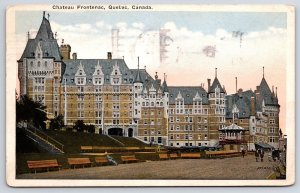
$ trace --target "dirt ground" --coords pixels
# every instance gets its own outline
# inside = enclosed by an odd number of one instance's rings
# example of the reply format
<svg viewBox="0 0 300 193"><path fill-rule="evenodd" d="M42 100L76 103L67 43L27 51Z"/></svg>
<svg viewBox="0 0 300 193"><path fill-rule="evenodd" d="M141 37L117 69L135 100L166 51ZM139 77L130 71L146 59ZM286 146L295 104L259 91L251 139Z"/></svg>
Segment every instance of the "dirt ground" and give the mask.
<svg viewBox="0 0 300 193"><path fill-rule="evenodd" d="M120 164L117 166L104 166L79 169L64 169L66 170L48 172L33 174L24 174L16 176L17 179L187 179L232 180L238 180L265 179L273 171L273 167L279 163L269 161L265 159L264 162L256 162L254 155L249 155L244 158L240 157L221 159L184 159L161 161L149 161L137 163L125 164Z"/></svg>

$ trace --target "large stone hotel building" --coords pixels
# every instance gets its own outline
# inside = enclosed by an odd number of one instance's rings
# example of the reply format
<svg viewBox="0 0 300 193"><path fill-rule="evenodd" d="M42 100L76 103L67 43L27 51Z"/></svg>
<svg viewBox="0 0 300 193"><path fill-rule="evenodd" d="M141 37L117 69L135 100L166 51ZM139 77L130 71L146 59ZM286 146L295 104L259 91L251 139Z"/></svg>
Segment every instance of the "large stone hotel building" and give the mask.
<svg viewBox="0 0 300 193"><path fill-rule="evenodd" d="M144 69L129 69L123 59L114 59L111 53L107 54L107 59L78 59L76 53L71 54L71 46L63 43L59 46L51 29L49 20L43 16L41 25L35 38L30 40L29 36L24 52L18 61L18 76L20 83L20 94L26 94L33 99L41 102L46 105L48 114L55 116L60 114L64 116L64 122L67 127L72 127L77 120L83 120L85 124L95 125L97 133L134 137L148 143L154 143L172 146L204 146L227 145L232 149L234 144L246 145L249 149L254 149L254 143L261 143L268 144L278 148L279 132L279 113L280 107L277 96L277 90L270 89L264 77L255 91L250 90L244 91L240 89L234 94L228 95L224 87L220 83L217 77L217 72L212 82L208 78L208 89L201 86L168 86L164 76L162 81L156 74L154 78Z"/></svg>

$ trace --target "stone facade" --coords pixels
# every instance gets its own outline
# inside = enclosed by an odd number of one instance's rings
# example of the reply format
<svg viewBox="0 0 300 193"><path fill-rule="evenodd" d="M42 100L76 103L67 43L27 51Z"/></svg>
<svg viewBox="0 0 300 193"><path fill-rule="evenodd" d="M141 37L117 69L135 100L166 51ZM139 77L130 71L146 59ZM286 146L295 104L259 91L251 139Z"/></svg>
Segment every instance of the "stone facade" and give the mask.
<svg viewBox="0 0 300 193"><path fill-rule="evenodd" d="M201 86L168 86L164 75L163 81L156 75L152 78L145 69L139 69L139 61L137 69L129 69L124 59L114 59L110 52L107 59L78 59L75 52L71 60L71 46L63 43L59 46L53 35L49 21L44 16L36 38L28 40L26 47L21 57L18 61L18 75L20 83L20 94L26 94L33 99L46 105L49 117L54 117L60 114L64 116L65 127L72 127L77 120L83 120L85 124L95 125L97 133L134 137L148 143L154 143L172 146L218 146L220 139L224 137L221 131L227 126L234 124L244 129L243 140L247 142L248 149L253 149L255 143L268 143L277 148L279 136L279 106L277 96L269 87L264 77L255 91L242 91L241 89L234 94L228 95L224 87L220 83L217 77L217 68L213 84L208 78L208 86L207 90ZM232 108L237 110L236 117L233 117Z"/></svg>

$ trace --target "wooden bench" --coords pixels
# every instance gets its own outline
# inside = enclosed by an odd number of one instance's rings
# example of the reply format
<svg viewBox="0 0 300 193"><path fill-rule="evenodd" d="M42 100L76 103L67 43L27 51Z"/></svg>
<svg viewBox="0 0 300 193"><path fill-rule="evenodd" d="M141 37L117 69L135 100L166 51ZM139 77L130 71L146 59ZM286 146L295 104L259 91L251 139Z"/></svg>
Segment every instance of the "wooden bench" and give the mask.
<svg viewBox="0 0 300 193"><path fill-rule="evenodd" d="M140 160L136 159L135 155L131 155L133 156L121 156L121 159L123 163L137 162Z"/></svg>
<svg viewBox="0 0 300 193"><path fill-rule="evenodd" d="M76 165L82 165L83 167L86 166L90 166L91 168L92 163L91 163L89 158L68 158L68 162L72 169L72 166L74 166L74 169Z"/></svg>
<svg viewBox="0 0 300 193"><path fill-rule="evenodd" d="M31 170L34 170L35 172L35 174L38 169L42 170L43 169L47 169L48 172L50 168L57 168L59 170L61 166L58 163L56 159L52 160L45 160L31 161L27 161L28 168Z"/></svg>
<svg viewBox="0 0 300 193"><path fill-rule="evenodd" d="M241 156L241 153L233 150L228 150L226 151L205 151L205 155L209 158L225 158L232 157Z"/></svg>
<svg viewBox="0 0 300 193"><path fill-rule="evenodd" d="M162 160L168 160L169 158L168 154L164 153L165 154L159 154L159 159Z"/></svg>
<svg viewBox="0 0 300 193"><path fill-rule="evenodd" d="M181 157L177 155L179 154L173 153L170 154L170 159L176 159Z"/></svg>
<svg viewBox="0 0 300 193"><path fill-rule="evenodd" d="M195 159L197 159L201 157L200 153L181 153L181 158L185 158L190 159L190 158Z"/></svg>
<svg viewBox="0 0 300 193"><path fill-rule="evenodd" d="M109 162L109 161L107 157L95 157L95 161L96 165L101 165L110 163Z"/></svg>

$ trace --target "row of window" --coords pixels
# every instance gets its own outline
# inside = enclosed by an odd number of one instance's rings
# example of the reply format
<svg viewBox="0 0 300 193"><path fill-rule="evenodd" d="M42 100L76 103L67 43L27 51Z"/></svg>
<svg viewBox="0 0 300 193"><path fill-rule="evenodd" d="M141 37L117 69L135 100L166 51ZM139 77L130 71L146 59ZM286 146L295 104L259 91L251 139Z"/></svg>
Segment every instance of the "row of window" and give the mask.
<svg viewBox="0 0 300 193"><path fill-rule="evenodd" d="M203 134L199 134L193 138L193 134L186 134L182 135L178 134L170 134L170 140L179 139L184 139L188 140L188 139L192 140L190 139L196 140L194 139L199 140L208 140L208 136L207 134L201 135Z"/></svg>
<svg viewBox="0 0 300 193"><path fill-rule="evenodd" d="M159 130L158 129L156 133L155 130L151 130L150 133L150 135L161 135L161 131ZM144 131L144 135L148 135L148 133L149 135L148 130L145 129Z"/></svg>
<svg viewBox="0 0 300 193"><path fill-rule="evenodd" d="M184 120L182 120L178 117L175 117L171 116L170 115L169 120L172 124L173 123L175 119L177 123L178 122L182 122L180 121L184 122L188 122L192 123L193 121L193 117L186 116L185 115ZM207 117L197 117L197 122L200 123L207 123ZM225 117L220 117L220 119L224 120L225 123Z"/></svg>
<svg viewBox="0 0 300 193"><path fill-rule="evenodd" d="M158 138L154 137L151 137L147 138L149 137L144 137L144 141L147 142L149 141L155 143L161 144L162 142L162 137L156 137ZM157 138L157 142L156 140Z"/></svg>
<svg viewBox="0 0 300 193"><path fill-rule="evenodd" d="M170 127L170 131L176 131L174 130L178 131L182 130L187 131L193 131L193 125L182 125L180 128L180 125L175 125L171 124ZM207 125L197 125L197 130L207 130Z"/></svg>

